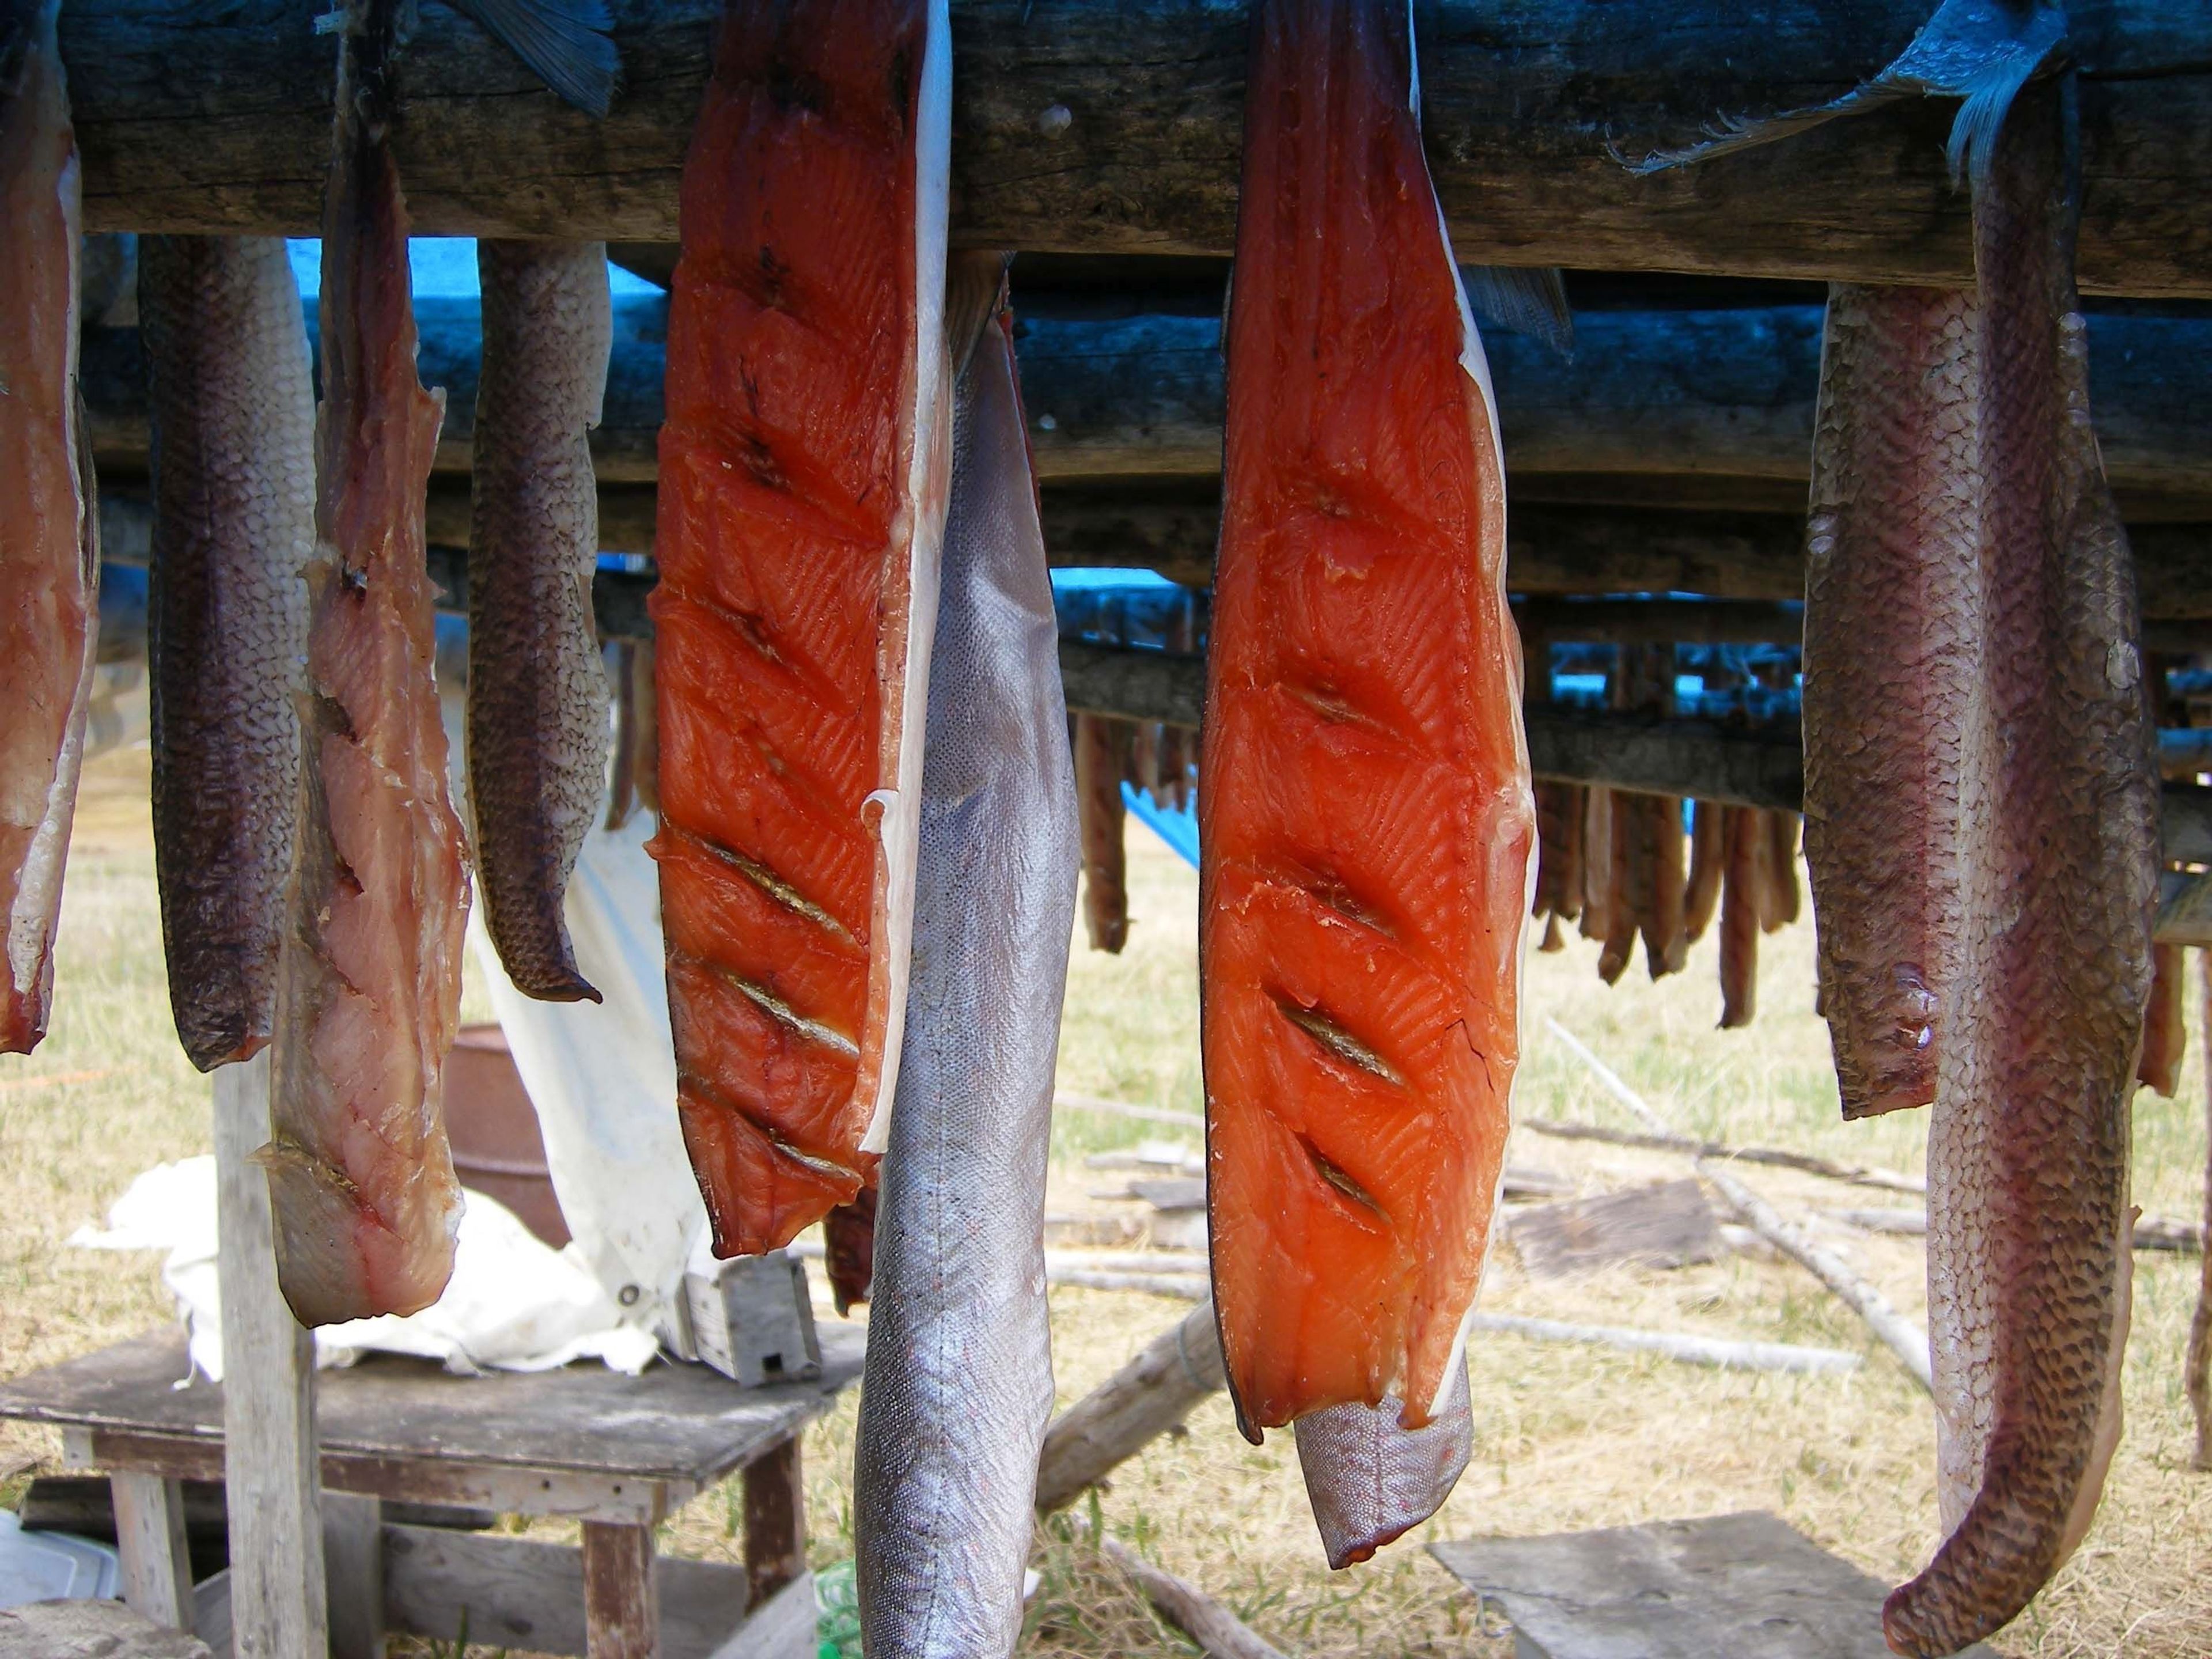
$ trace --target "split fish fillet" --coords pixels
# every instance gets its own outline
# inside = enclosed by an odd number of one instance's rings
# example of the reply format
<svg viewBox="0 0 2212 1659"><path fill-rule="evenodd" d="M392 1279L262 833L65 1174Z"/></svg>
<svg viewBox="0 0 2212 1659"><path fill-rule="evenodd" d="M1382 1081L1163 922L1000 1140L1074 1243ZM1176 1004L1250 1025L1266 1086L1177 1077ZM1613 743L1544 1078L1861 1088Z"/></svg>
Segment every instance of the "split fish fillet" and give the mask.
<svg viewBox="0 0 2212 1659"><path fill-rule="evenodd" d="M1372 1558L1376 1552L1433 1515L1454 1488L1471 1455L1474 1425L1463 1364L1447 1378L1447 1396L1429 1423L1414 1430L1401 1425L1401 1401L1389 1396L1376 1407L1353 1401L1324 1408L1297 1419L1292 1431L1309 1497L1330 1567L1336 1571Z"/></svg>
<svg viewBox="0 0 2212 1659"><path fill-rule="evenodd" d="M1686 844L1682 829L1680 799L1675 797L1639 796L1634 798L1641 810L1640 830L1644 842L1642 855L1649 869L1649 897L1641 925L1649 975L1654 981L1684 969L1687 954Z"/></svg>
<svg viewBox="0 0 2212 1659"><path fill-rule="evenodd" d="M1583 894L1577 930L1585 939L1605 940L1611 933L1613 903L1613 792L1601 785L1590 785L1584 787L1582 857Z"/></svg>
<svg viewBox="0 0 2212 1659"><path fill-rule="evenodd" d="M855 1544L863 1642L872 1659L972 1659L1010 1653L1020 1632L1039 1451L1054 1394L1041 1237L1053 1085L1079 860L1078 814L1058 662L1057 628L1008 328L1002 313L983 324L956 392L952 480L921 793L915 911L915 971L896 1110L883 1162L874 1264L877 1282L855 1452ZM956 343L975 337L977 310L995 312L1002 258L969 254L957 261L946 305Z"/></svg>
<svg viewBox="0 0 2212 1659"><path fill-rule="evenodd" d="M478 242L483 350L473 447L466 720L469 799L487 927L509 977L526 995L549 1000L600 1000L576 967L562 905L579 853L606 790L608 681L595 630L591 586L598 554L597 483L585 434L599 418L612 337L605 244L485 240Z"/></svg>
<svg viewBox="0 0 2212 1659"><path fill-rule="evenodd" d="M1763 931L1771 933L1798 921L1802 903L1796 872L1799 833L1797 814L1781 809L1767 809L1762 816L1769 845L1765 868L1766 881L1762 904Z"/></svg>
<svg viewBox="0 0 2212 1659"><path fill-rule="evenodd" d="M1814 458L1804 632L1805 840L1816 916L1820 1004L1830 1029L1845 1118L1925 1104L1935 1096L1937 1051L1948 1011L1936 971L1946 931L1960 926L1957 864L1929 851L1956 841L1962 720L1977 671L1969 628L1978 510L1974 483L1979 456L1978 303L1972 291L1835 284L1829 292Z"/></svg>
<svg viewBox="0 0 2212 1659"><path fill-rule="evenodd" d="M425 563L424 499L444 403L417 383L404 204L389 144L397 0L356 0L341 43L332 163L325 202L320 322L322 402L317 424L316 550L310 562L299 852L279 975L270 1144L259 1154L270 1174L281 1289L302 1325L416 1311L437 1299L450 1273L461 1202L443 1127L441 1073L457 1028L469 875L461 830L447 794L447 748L433 673L434 597Z"/></svg>
<svg viewBox="0 0 2212 1659"><path fill-rule="evenodd" d="M950 33L945 0L800 0L769 8L733 2L726 8L706 101L684 168L660 459L656 631L661 825L651 848L659 864L682 1126L721 1255L774 1249L859 1191L884 1142L905 1017L923 721L949 461L942 293L950 137Z"/></svg>
<svg viewBox="0 0 2212 1659"><path fill-rule="evenodd" d="M1607 925L1601 939L1598 971L1604 984L1616 984L1632 959L1634 947L1650 900L1649 867L1642 860L1645 848L1643 817L1644 797L1629 792L1613 791L1611 802Z"/></svg>
<svg viewBox="0 0 2212 1659"><path fill-rule="evenodd" d="M270 1041L298 810L307 564L315 545L314 402L298 285L282 239L146 235L139 242L139 307L149 388L155 516L149 597L154 829L171 1004L181 1045L201 1070L252 1057Z"/></svg>
<svg viewBox="0 0 2212 1659"><path fill-rule="evenodd" d="M93 469L78 386L81 227L79 163L55 29L58 0L0 0L0 920L5 922L6 973L0 981L0 1053L28 1053L46 1032L52 981L52 955L97 644L98 546Z"/></svg>
<svg viewBox="0 0 2212 1659"><path fill-rule="evenodd" d="M1084 912L1091 948L1118 955L1127 941L1128 922L1125 834L1126 811L1121 792L1125 756L1119 723L1091 714L1076 714L1074 761L1080 821L1084 878Z"/></svg>
<svg viewBox="0 0 2212 1659"><path fill-rule="evenodd" d="M847 1314L854 1304L868 1303L872 1291L874 1232L878 1196L878 1188L872 1184L861 1188L851 1202L834 1207L823 1218L826 1275L830 1281L836 1307L840 1315Z"/></svg>
<svg viewBox="0 0 2212 1659"><path fill-rule="evenodd" d="M2169 1099L2178 1090L2186 1042L2185 1002L2185 949L2182 945L2154 945L2153 980L2147 1003L2144 1034L2136 1072L2137 1080Z"/></svg>
<svg viewBox="0 0 2212 1659"><path fill-rule="evenodd" d="M1583 805L1580 787L1559 782L1541 782L1535 787L1540 846L1538 884L1532 915L1574 920L1581 908Z"/></svg>
<svg viewBox="0 0 2212 1659"><path fill-rule="evenodd" d="M1702 938L1712 921L1718 904L1725 854L1723 830L1725 809L1715 802L1698 801L1693 805L1690 858L1685 892L1685 934L1692 944Z"/></svg>
<svg viewBox="0 0 2212 1659"><path fill-rule="evenodd" d="M1504 498L1494 401L1421 151L1407 8L1382 0L1272 0L1254 9L1237 255L1229 319L1225 507L1217 574L1199 805L1203 854L1200 934L1212 1275L1230 1388L1247 1437L1335 1405L1403 1401L1402 1426L1419 1430L1445 1406L1487 1249L1517 1060L1520 966L1534 880L1534 807L1522 726L1520 642L1504 595Z"/></svg>
<svg viewBox="0 0 2212 1659"><path fill-rule="evenodd" d="M2212 1248L2200 1251L2198 1294L2185 1353L2184 1380L2196 1430L2191 1467L2200 1471L2212 1470ZM2206 1030L2212 1031L2212 952L2200 951L2200 1011L2207 1018ZM2209 1152L2203 1212L2205 1238L2212 1241L2212 1152ZM2212 1147L2212 1066L2208 1066L2205 1120L2209 1147Z"/></svg>
<svg viewBox="0 0 2212 1659"><path fill-rule="evenodd" d="M2120 1357L2127 1331L2130 1268L2130 1106L2151 974L2150 917L2157 890L2157 783L2143 700L2133 572L2126 539L2102 473L2087 405L2087 337L2072 276L2080 179L2071 73L2028 85L2003 119L1974 196L1981 441L1973 481L1980 499L1971 635L1979 668L1960 725L1959 836L1954 848L1964 920L1938 957L1938 986L1960 988L1940 1043L1929 1133L1929 1270L1942 1510L1949 1534L1926 1571L1889 1598L1884 1624L1892 1647L1909 1655L1947 1655L1994 1632L2020 1612L2073 1550L2090 1523L2119 1430Z"/></svg>

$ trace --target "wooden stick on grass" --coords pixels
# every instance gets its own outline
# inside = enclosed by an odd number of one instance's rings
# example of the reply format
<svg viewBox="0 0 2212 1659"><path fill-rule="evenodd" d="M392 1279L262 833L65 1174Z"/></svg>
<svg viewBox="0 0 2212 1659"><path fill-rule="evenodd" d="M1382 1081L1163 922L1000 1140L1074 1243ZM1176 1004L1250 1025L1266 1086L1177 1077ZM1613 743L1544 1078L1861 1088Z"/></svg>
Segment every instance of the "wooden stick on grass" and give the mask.
<svg viewBox="0 0 2212 1659"><path fill-rule="evenodd" d="M1285 1659L1282 1653L1249 1629L1224 1606L1188 1583L1158 1567L1109 1535L1099 1538L1100 1549L1133 1580L1163 1616L1197 1643L1204 1652L1216 1659Z"/></svg>

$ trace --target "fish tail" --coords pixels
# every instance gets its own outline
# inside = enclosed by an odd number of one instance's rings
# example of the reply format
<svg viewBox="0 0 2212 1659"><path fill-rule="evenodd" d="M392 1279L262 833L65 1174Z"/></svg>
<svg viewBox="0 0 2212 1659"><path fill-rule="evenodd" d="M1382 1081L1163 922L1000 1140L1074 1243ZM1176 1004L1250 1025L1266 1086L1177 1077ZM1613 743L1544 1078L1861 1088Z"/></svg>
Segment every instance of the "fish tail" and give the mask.
<svg viewBox="0 0 2212 1659"><path fill-rule="evenodd" d="M568 103L598 118L607 116L622 77L619 52L610 34L613 21L605 0L451 0L454 7L509 50Z"/></svg>
<svg viewBox="0 0 2212 1659"><path fill-rule="evenodd" d="M1528 268L1490 266L1462 266L1461 281L1471 309L1486 323L1538 339L1564 358L1571 360L1574 348L1574 316L1559 267Z"/></svg>

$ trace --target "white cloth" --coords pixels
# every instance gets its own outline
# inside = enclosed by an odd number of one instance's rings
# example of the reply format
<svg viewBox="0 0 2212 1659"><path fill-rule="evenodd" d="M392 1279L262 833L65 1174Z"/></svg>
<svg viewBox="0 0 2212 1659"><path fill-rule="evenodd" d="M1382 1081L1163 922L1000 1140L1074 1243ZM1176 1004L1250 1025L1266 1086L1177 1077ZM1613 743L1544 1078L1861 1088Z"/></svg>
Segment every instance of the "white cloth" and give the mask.
<svg viewBox="0 0 2212 1659"><path fill-rule="evenodd" d="M495 1200L470 1192L460 1224L453 1276L437 1304L407 1318L386 1316L325 1328L315 1332L319 1367L349 1364L369 1351L393 1352L439 1360L449 1371L472 1376L488 1370L536 1370L590 1357L633 1375L642 1370L659 1351L653 1336L624 1322L623 1311L573 1249L553 1251ZM110 1208L106 1230L81 1229L68 1242L81 1248L166 1250L163 1275L188 1325L194 1366L216 1382L224 1375L216 1243L216 1180L214 1158L203 1156L148 1170Z"/></svg>

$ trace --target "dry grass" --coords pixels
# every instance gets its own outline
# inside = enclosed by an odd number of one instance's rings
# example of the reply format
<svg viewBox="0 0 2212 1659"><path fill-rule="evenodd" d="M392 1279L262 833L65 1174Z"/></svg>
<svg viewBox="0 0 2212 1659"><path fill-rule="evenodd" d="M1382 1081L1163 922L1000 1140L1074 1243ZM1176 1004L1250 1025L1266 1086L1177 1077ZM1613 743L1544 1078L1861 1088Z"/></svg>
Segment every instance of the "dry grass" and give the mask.
<svg viewBox="0 0 2212 1659"><path fill-rule="evenodd" d="M1504 1251L1485 1296L1495 1310L1842 1346L1867 1356L1847 1379L1720 1374L1643 1357L1488 1338L1470 1354L1477 1458L1441 1516L1375 1562L1333 1576L1322 1565L1288 1437L1247 1446L1219 1398L1123 1468L1095 1504L1101 1524L1224 1601L1289 1653L1312 1656L1505 1656L1511 1644L1419 1547L1427 1538L1559 1530L1763 1507L1886 1580L1913 1571L1936 1540L1928 1402L1848 1313L1796 1269L1745 1257L1673 1273L1616 1271L1567 1284L1531 1285ZM154 1261L63 1248L147 1164L205 1149L207 1090L179 1054L167 1024L139 753L105 758L88 781L71 867L52 1036L28 1059L0 1060L0 1376L53 1361L160 1322L170 1311ZM1600 1052L1680 1128L1722 1139L1784 1144L1840 1158L1918 1169L1923 1127L1914 1114L1847 1127L1836 1119L1824 1030L1811 1013L1812 932L1802 926L1764 942L1759 1021L1749 1032L1720 1033L1711 940L1678 979L1602 988L1588 945L1530 960L1524 1113L1626 1123L1576 1060L1542 1031L1548 1013ZM2094 1532L2050 1591L1996 1645L2014 1656L2179 1656L2212 1650L2212 1479L2187 1470L2192 1434L2179 1371L2197 1276L2195 1259L2142 1255L2126 1386L2129 1428ZM1133 939L1121 958L1077 953L1060 1068L1066 1089L1198 1110L1194 878L1139 830L1131 830ZM1067 1659L1180 1650L1121 1574L1090 1548L1083 1515L1041 1528L1025 1652ZM1091 1388L1186 1305L1140 1296L1056 1288L1051 1304L1062 1402ZM2201 1030L2179 1102L2137 1101L2137 1196L2149 1212L2195 1216L2205 1165ZM857 1401L852 1395L806 1440L811 1553L821 1565L851 1554L850 1455ZM1680 1159L1522 1135L1513 1157L1571 1176L1590 1191L1682 1171ZM1082 1169L1083 1152L1161 1136L1160 1126L1073 1113L1057 1127L1054 1208L1080 1207L1100 1177ZM1834 1231L1825 1237L1911 1313L1923 1306L1917 1243ZM738 1559L735 1489L706 1495L663 1529L663 1547L690 1555ZM1797 1213L1895 1200L1761 1168L1744 1177ZM51 1461L59 1449L47 1437L0 1425L0 1468L17 1452ZM44 1087L31 1080L93 1072L99 1077Z"/></svg>

